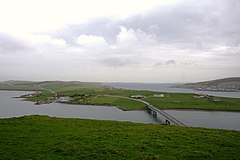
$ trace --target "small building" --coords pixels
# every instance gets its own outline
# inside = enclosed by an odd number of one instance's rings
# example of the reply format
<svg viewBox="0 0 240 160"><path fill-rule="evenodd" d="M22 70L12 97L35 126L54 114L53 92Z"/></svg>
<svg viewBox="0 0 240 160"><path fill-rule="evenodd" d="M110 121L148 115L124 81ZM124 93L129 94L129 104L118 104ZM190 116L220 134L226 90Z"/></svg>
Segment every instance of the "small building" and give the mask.
<svg viewBox="0 0 240 160"><path fill-rule="evenodd" d="M56 97L48 97L48 101L51 101L56 100Z"/></svg>
<svg viewBox="0 0 240 160"><path fill-rule="evenodd" d="M204 93L200 94L195 94L191 97L198 99L206 98L210 97L206 94L202 94Z"/></svg>
<svg viewBox="0 0 240 160"><path fill-rule="evenodd" d="M163 94L154 94L154 97L159 97L164 98L166 96Z"/></svg>
<svg viewBox="0 0 240 160"><path fill-rule="evenodd" d="M60 97L58 100L58 102L67 102L71 100L71 98L69 97Z"/></svg>
<svg viewBox="0 0 240 160"><path fill-rule="evenodd" d="M142 95L132 95L130 96L131 98L140 99L145 97Z"/></svg>
<svg viewBox="0 0 240 160"><path fill-rule="evenodd" d="M64 93L57 93L57 95L55 96L59 97L63 97L64 95Z"/></svg>
<svg viewBox="0 0 240 160"><path fill-rule="evenodd" d="M209 95L208 100L214 102L218 102L222 100L218 97L210 96Z"/></svg>
<svg viewBox="0 0 240 160"><path fill-rule="evenodd" d="M33 93L31 94L27 94L23 96L26 98L30 98L35 97L39 95L38 93Z"/></svg>
<svg viewBox="0 0 240 160"><path fill-rule="evenodd" d="M27 98L30 98L36 96L33 94L32 94L23 95Z"/></svg>

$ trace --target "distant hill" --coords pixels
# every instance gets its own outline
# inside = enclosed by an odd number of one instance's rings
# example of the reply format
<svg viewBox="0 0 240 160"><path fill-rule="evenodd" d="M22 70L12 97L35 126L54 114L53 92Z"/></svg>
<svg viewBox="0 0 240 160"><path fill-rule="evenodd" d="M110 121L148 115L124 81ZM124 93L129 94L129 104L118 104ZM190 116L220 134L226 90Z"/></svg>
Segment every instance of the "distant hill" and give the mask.
<svg viewBox="0 0 240 160"><path fill-rule="evenodd" d="M5 84L6 85L39 85L52 83L53 84L74 84L78 85L76 84L81 85L98 85L102 83L94 82L89 82L73 81L28 81L14 80L10 80L8 81L0 82L1 85Z"/></svg>
<svg viewBox="0 0 240 160"><path fill-rule="evenodd" d="M0 83L4 84L11 84L18 85L19 84L20 85L25 84L34 83L36 82L30 81L26 81L14 80L11 80L2 82Z"/></svg>
<svg viewBox="0 0 240 160"><path fill-rule="evenodd" d="M188 88L200 90L205 90L222 91L240 91L240 77L232 77L228 78L218 79L216 80L206 81L194 83L189 83L176 87L183 88Z"/></svg>
<svg viewBox="0 0 240 160"><path fill-rule="evenodd" d="M36 91L41 90L43 89L39 86L50 88L48 89L56 90L61 89L64 85L65 89L67 87L71 89L76 88L76 89L81 88L96 88L101 87L100 84L100 83L93 82L89 82L71 81L43 81L39 82L29 81L17 81L12 80L8 81L0 82L0 90L19 90Z"/></svg>

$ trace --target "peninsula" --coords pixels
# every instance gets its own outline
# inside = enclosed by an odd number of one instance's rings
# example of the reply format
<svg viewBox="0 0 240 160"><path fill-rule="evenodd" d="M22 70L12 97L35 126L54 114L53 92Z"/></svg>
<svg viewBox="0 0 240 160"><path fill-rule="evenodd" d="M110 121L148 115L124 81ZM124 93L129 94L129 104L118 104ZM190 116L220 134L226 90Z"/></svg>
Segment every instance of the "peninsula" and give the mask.
<svg viewBox="0 0 240 160"><path fill-rule="evenodd" d="M123 110L144 110L146 103L142 103L141 101L136 101L136 99L140 99L160 109L186 109L209 110L234 111L240 111L240 98L233 98L217 97L206 95L197 95L190 93L169 93L152 91L142 90L135 90L119 89L102 85L101 83L96 83L84 82L72 81L68 82L60 81L29 82L25 81L8 81L0 83L0 89L5 90L17 90L34 91L34 93L29 95L24 95L21 97L34 102L37 104L57 102L73 104L97 105L116 106Z"/></svg>

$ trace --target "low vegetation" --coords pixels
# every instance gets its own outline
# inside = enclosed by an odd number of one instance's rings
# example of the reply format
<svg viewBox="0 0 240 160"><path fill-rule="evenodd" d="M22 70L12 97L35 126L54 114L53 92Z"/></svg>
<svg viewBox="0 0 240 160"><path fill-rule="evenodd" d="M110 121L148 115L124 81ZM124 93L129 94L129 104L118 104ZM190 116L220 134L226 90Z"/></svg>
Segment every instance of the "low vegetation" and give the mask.
<svg viewBox="0 0 240 160"><path fill-rule="evenodd" d="M72 100L67 103L74 104L79 104L94 105L98 105L113 106L117 106L123 110L141 110L145 109L145 105L143 103L136 101L124 98L119 97L115 97L100 95L82 94L74 94L76 95L72 95L71 98Z"/></svg>
<svg viewBox="0 0 240 160"><path fill-rule="evenodd" d="M193 98L193 94L175 93L167 93L168 97L161 98L155 97L150 97L145 99L146 101L155 106L162 109L189 109L208 110L212 110L231 111L240 111L240 99L238 98L225 98L221 97L219 101L211 101L207 98L203 98L197 99L198 98Z"/></svg>
<svg viewBox="0 0 240 160"><path fill-rule="evenodd" d="M230 131L210 129L194 128L187 128L183 127L159 125L145 124L140 124L125 122L121 122L75 119L52 118L45 116L28 116L18 118L0 119L0 155L1 159L85 159L101 159L103 160L110 159L187 159L191 160L198 159L216 159L221 160L228 159L240 159L240 132L236 131Z"/></svg>

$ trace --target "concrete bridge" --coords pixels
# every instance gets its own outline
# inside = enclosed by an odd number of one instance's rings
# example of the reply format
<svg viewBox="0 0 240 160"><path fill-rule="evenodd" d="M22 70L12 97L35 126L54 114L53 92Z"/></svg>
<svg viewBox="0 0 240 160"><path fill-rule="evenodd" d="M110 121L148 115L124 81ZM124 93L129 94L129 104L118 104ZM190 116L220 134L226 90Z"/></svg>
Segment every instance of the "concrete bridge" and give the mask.
<svg viewBox="0 0 240 160"><path fill-rule="evenodd" d="M153 116L157 116L157 112L158 113L166 118L166 124L174 124L174 125L187 127L187 125L186 125L182 122L169 114L162 110L155 107L149 103L141 99L134 99L134 100L144 103L148 109L149 109L153 112Z"/></svg>
<svg viewBox="0 0 240 160"><path fill-rule="evenodd" d="M104 96L115 97L127 99L131 100L138 101L145 104L147 108L153 112L153 116L156 117L157 115L157 113L165 117L166 118L166 122L164 123L169 124L173 124L179 126L187 127L187 125L186 125L182 122L169 114L162 110L155 107L149 103L141 99L137 99L128 97L121 96L107 95L98 95L100 96Z"/></svg>

